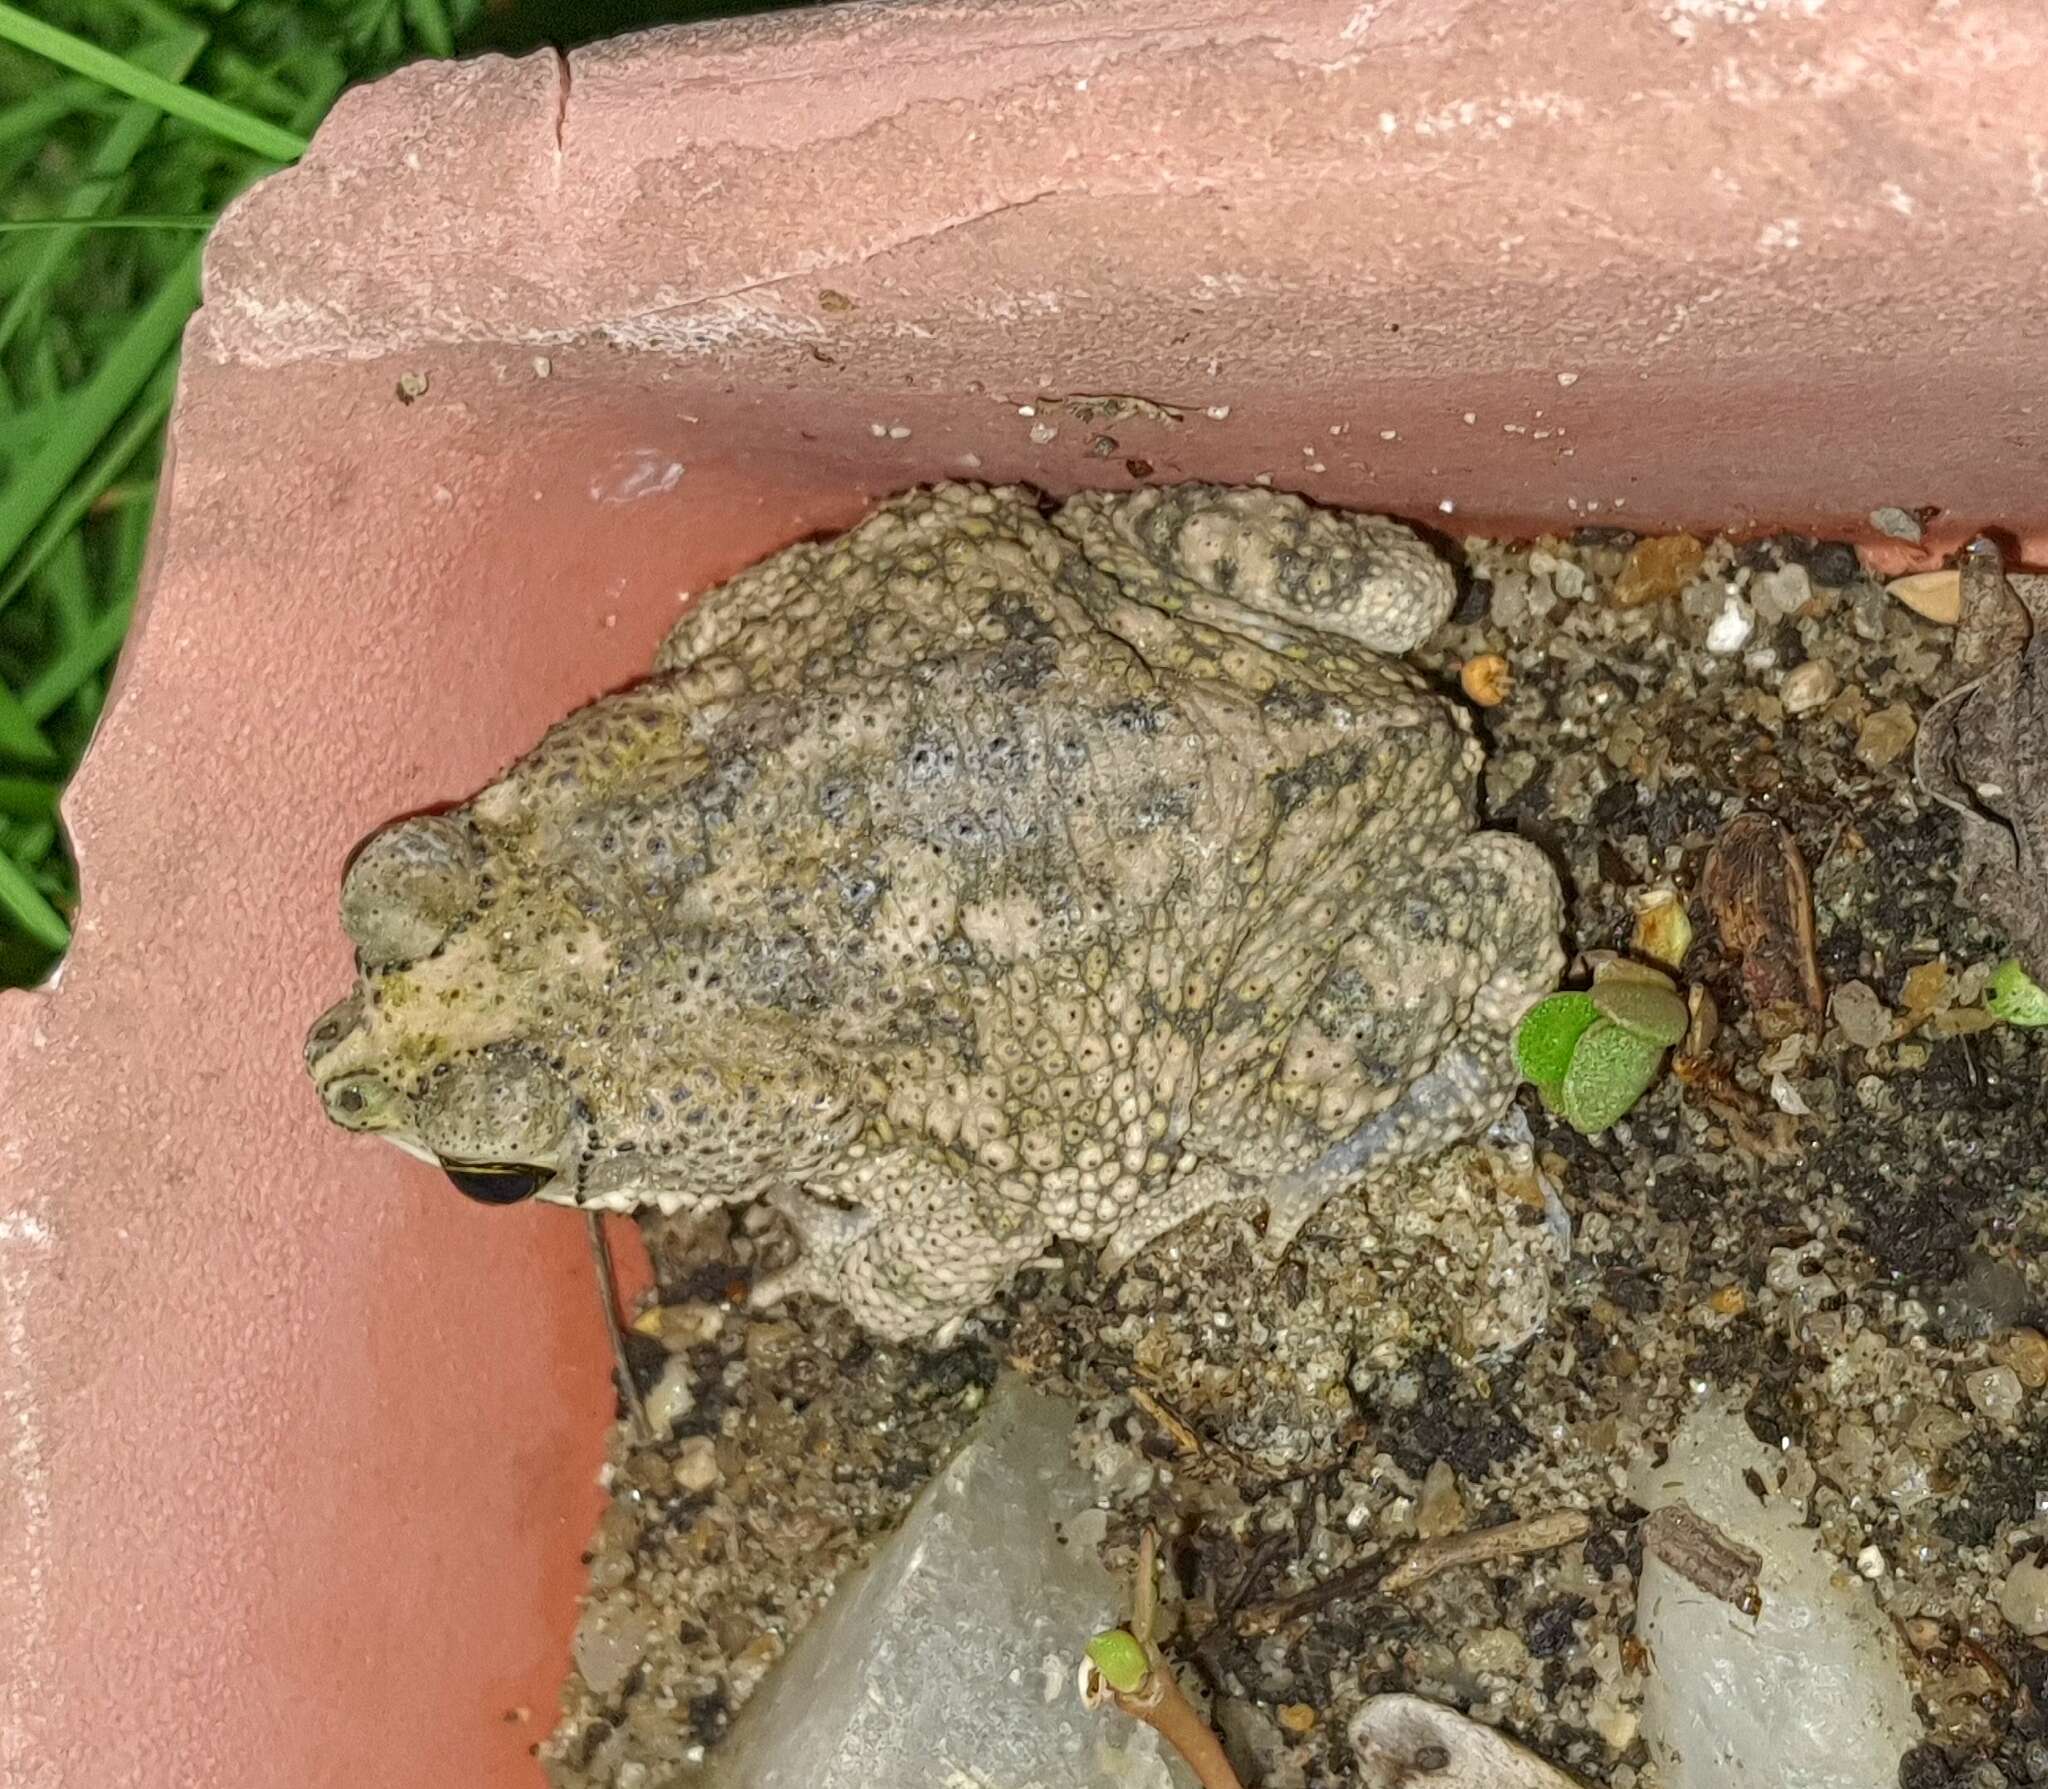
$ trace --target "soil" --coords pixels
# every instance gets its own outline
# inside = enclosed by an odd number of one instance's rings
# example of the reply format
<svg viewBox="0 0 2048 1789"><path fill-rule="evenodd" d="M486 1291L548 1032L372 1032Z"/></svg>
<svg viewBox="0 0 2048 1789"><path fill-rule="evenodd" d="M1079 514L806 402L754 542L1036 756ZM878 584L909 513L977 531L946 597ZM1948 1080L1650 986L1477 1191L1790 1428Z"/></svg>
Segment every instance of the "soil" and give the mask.
<svg viewBox="0 0 2048 1789"><path fill-rule="evenodd" d="M1102 1485L1105 1570L1124 1573L1146 1525L1162 1536L1169 1656L1221 1725L1252 1787L1354 1782L1343 1731L1365 1696L1408 1689L1492 1722L1589 1784L1648 1789L1658 1781L1637 1726L1647 1661L1631 1635L1642 1516L1625 1483L1709 1391L1733 1393L1784 1465L1774 1485L1898 1623L1929 1732L1900 1770L1910 1789L2048 1784L2048 1643L2018 1634L1997 1607L2005 1576L2048 1538L2048 1315L2048 1034L1993 1022L1977 1003L2002 941L1955 904L1956 826L1912 781L1914 719L1953 684L1949 632L1896 603L1840 545L1785 538L1662 556L1691 571L1678 593L1623 607L1632 536L1597 531L1529 546L1466 542L1467 600L1419 663L1457 700L1465 661L1498 653L1513 672L1506 700L1473 712L1487 746L1486 820L1541 842L1566 878L1570 950L1629 952L1650 891L1674 889L1694 931L1675 978L1710 998L1719 1030L1608 1133L1582 1138L1525 1089L1518 1109L1534 1147L1463 1150L1427 1174L1332 1203L1273 1274L1257 1265L1258 1208L1212 1211L1105 1284L1082 1254L1032 1276L941 1354L875 1345L827 1306L750 1314L736 1300L790 1245L764 1215L646 1222L659 1303L635 1361L650 1392L688 1410L657 1445L613 1434L610 1509L591 1553L592 1595L545 1765L559 1789L667 1789L687 1783L740 1704L844 1573L870 1554L961 1434L1005 1361L1085 1402L1076 1453ZM1701 898L1701 870L1721 829L1745 812L1775 817L1806 863L1826 1020L1760 1006ZM1533 1557L1447 1571L1394 1595L1375 1585L1416 1538L1564 1509L1590 1517L1586 1539Z"/></svg>

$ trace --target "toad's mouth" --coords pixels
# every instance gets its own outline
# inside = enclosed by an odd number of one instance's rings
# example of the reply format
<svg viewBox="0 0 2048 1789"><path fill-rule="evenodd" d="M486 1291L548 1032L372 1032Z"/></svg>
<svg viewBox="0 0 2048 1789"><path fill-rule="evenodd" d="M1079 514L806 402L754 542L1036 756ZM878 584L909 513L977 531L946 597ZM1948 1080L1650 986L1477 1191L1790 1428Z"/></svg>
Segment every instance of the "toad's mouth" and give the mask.
<svg viewBox="0 0 2048 1789"><path fill-rule="evenodd" d="M443 1157L416 1139L396 1132L382 1132L382 1138L405 1153L440 1170L456 1189L475 1202L490 1205L516 1204L538 1195L558 1179L556 1168L517 1162L467 1162ZM574 1204L573 1198L563 1197L561 1202Z"/></svg>
<svg viewBox="0 0 2048 1789"><path fill-rule="evenodd" d="M510 1163L470 1164L442 1161L440 1165L448 1180L465 1196L480 1203L495 1205L519 1203L537 1194L555 1178L555 1171L549 1168Z"/></svg>

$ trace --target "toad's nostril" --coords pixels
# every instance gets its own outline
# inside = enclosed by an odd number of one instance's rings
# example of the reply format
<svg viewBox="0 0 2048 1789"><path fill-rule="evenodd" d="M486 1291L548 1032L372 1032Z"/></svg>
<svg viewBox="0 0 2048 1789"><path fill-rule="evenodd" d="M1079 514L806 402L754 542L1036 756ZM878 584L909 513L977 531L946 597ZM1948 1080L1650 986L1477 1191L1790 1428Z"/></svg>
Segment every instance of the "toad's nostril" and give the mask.
<svg viewBox="0 0 2048 1789"><path fill-rule="evenodd" d="M308 1033L304 1048L305 1059L309 1067L315 1067L360 1028L366 1014L359 989L328 1009L315 1022Z"/></svg>

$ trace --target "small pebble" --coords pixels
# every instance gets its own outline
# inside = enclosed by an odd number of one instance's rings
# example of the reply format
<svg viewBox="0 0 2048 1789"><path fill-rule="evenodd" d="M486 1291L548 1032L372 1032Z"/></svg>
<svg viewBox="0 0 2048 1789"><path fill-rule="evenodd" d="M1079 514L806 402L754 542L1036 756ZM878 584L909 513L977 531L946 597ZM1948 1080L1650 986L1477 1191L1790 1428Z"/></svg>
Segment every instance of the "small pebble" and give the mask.
<svg viewBox="0 0 2048 1789"><path fill-rule="evenodd" d="M1884 1577L1887 1567L1884 1554L1876 1544L1864 1546L1857 1555L1856 1566L1859 1574L1867 1580L1874 1582Z"/></svg>
<svg viewBox="0 0 2048 1789"><path fill-rule="evenodd" d="M1488 1674L1506 1677L1518 1676L1528 1665L1528 1649L1520 1635L1505 1627L1488 1627L1475 1632L1458 1651L1458 1663L1464 1670L1475 1675Z"/></svg>
<svg viewBox="0 0 2048 1789"><path fill-rule="evenodd" d="M1911 746L1918 729L1912 711L1901 703L1894 703L1865 717L1859 729L1856 749L1859 757L1873 768L1883 768L1902 756Z"/></svg>
<svg viewBox="0 0 2048 1789"><path fill-rule="evenodd" d="M1760 618L1768 625L1774 625L1795 615L1810 601L1813 593L1811 580L1805 567L1787 564L1760 575L1751 582L1748 592L1751 602Z"/></svg>
<svg viewBox="0 0 2048 1789"><path fill-rule="evenodd" d="M2037 1556L2013 1566L1999 1592L1999 1608L2006 1620L2021 1634L2031 1637L2048 1636L2048 1566Z"/></svg>
<svg viewBox="0 0 2048 1789"><path fill-rule="evenodd" d="M1282 1706L1277 1712L1281 1726L1290 1732L1299 1735L1309 1733L1317 1723L1316 1711L1310 1705L1303 1703L1290 1703Z"/></svg>
<svg viewBox="0 0 2048 1789"><path fill-rule="evenodd" d="M1923 531L1920 522L1912 513L1896 506L1882 506L1870 512L1869 520L1874 528L1888 537L1917 544L1923 539Z"/></svg>
<svg viewBox="0 0 2048 1789"><path fill-rule="evenodd" d="M1891 596L1927 619L1943 625L1955 625L1959 619L1961 602L1960 572L1952 569L1911 575L1890 581L1886 587Z"/></svg>
<svg viewBox="0 0 2048 1789"><path fill-rule="evenodd" d="M576 1628L572 1649L577 1669L592 1692L602 1697L617 1689L641 1659L654 1635L649 1618L631 1603L599 1597L588 1603Z"/></svg>
<svg viewBox="0 0 2048 1789"><path fill-rule="evenodd" d="M1994 1366L1969 1374L1964 1383L1970 1403L1982 1414L1994 1422L2009 1424L2018 1419L2024 1400L2024 1392L2017 1374L2008 1366Z"/></svg>
<svg viewBox="0 0 2048 1789"><path fill-rule="evenodd" d="M1476 656L1464 662L1459 672L1460 684L1466 696L1478 706L1485 708L1497 707L1506 700L1513 687L1513 672L1508 660L1503 655L1490 653Z"/></svg>
<svg viewBox="0 0 2048 1789"><path fill-rule="evenodd" d="M1830 1014L1852 1044L1865 1049L1872 1049L1890 1041L1893 1033L1893 1018L1888 1008L1869 985L1859 980L1852 980L1841 985L1835 990L1830 1003Z"/></svg>
<svg viewBox="0 0 2048 1789"><path fill-rule="evenodd" d="M1693 929L1686 906L1671 884L1665 883L1632 893L1631 902L1635 915L1631 946L1636 954L1676 971L1681 966L1693 940Z"/></svg>
<svg viewBox="0 0 2048 1789"><path fill-rule="evenodd" d="M1634 1743L1639 1730L1640 1718L1634 1710L1615 1704L1603 1704L1594 1714L1594 1727L1610 1750L1618 1754L1625 1751Z"/></svg>
<svg viewBox="0 0 2048 1789"><path fill-rule="evenodd" d="M1754 630L1754 617L1738 597L1730 595L1708 628L1705 643L1708 652L1725 656L1740 652L1748 643Z"/></svg>
<svg viewBox="0 0 2048 1789"><path fill-rule="evenodd" d="M1909 1644L1916 1652L1925 1653L1930 1651L1941 1642L1943 1635L1942 1625L1939 1620L1925 1615L1916 1615L1905 1620L1902 1624L1902 1631Z"/></svg>
<svg viewBox="0 0 2048 1789"><path fill-rule="evenodd" d="M1826 660L1810 659L1786 674L1779 696L1787 713L1797 715L1820 708L1833 699L1839 688L1839 679L1832 665Z"/></svg>
<svg viewBox="0 0 2048 1789"><path fill-rule="evenodd" d="M1612 587L1612 602L1627 609L1663 600L1677 595L1698 571L1706 556L1705 544L1689 534L1648 538L1634 545Z"/></svg>
<svg viewBox="0 0 2048 1789"><path fill-rule="evenodd" d="M2048 1386L2048 1336L2029 1326L2009 1330L1994 1339L1989 1350L1994 1362L2011 1370L2024 1388L2032 1392Z"/></svg>
<svg viewBox="0 0 2048 1789"><path fill-rule="evenodd" d="M685 1440L678 1451L672 1472L679 1488L693 1494L708 1490L717 1484L722 1476L716 1453L715 1443L708 1437L696 1436Z"/></svg>
<svg viewBox="0 0 2048 1789"><path fill-rule="evenodd" d="M687 1358L673 1354L667 1361L659 1378L643 1400L649 1422L657 1435L666 1434L694 1408L693 1373Z"/></svg>
<svg viewBox="0 0 2048 1789"><path fill-rule="evenodd" d="M1467 1512L1454 1470L1447 1460L1439 1459L1431 1465L1425 1478L1415 1517L1417 1534L1424 1539L1434 1539L1463 1530L1466 1524Z"/></svg>

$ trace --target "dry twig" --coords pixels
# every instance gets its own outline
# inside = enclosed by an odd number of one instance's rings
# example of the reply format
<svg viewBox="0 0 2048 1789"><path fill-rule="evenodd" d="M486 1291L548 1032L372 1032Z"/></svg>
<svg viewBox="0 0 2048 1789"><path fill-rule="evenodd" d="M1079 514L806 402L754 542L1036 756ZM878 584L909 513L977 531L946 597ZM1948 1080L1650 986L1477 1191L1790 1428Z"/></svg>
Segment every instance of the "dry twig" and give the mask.
<svg viewBox="0 0 2048 1789"><path fill-rule="evenodd" d="M1590 1531L1590 1519L1579 1511L1553 1511L1482 1529L1419 1542L1395 1565L1382 1575L1378 1559L1349 1567L1309 1589L1243 1610L1235 1622L1240 1635L1268 1634L1330 1602L1370 1592L1396 1596L1451 1568L1552 1550L1584 1538Z"/></svg>
<svg viewBox="0 0 2048 1789"><path fill-rule="evenodd" d="M616 1277L601 1214L594 1210L585 1210L587 1235L598 1285L605 1324L614 1359L615 1372L635 1443L644 1445L653 1438L651 1425L628 1359L618 1313Z"/></svg>

